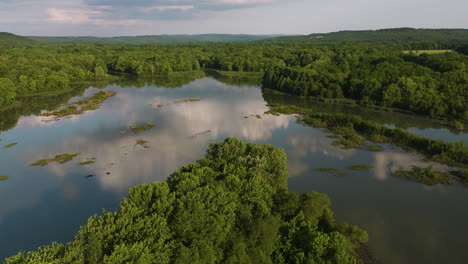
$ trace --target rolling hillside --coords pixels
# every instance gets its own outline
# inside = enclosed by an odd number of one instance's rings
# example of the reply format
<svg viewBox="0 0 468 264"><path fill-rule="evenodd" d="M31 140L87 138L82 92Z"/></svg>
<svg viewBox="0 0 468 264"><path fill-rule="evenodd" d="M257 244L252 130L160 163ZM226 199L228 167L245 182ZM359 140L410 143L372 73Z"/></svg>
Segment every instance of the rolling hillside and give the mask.
<svg viewBox="0 0 468 264"><path fill-rule="evenodd" d="M288 36L271 38L263 41L274 42L300 42L323 43L396 43L414 42L423 41L430 41L442 43L448 43L459 42L468 43L468 29L425 29L403 28L395 28L393 29L370 30L356 31L343 31L328 33L316 33L308 35L298 36Z"/></svg>
<svg viewBox="0 0 468 264"><path fill-rule="evenodd" d="M200 35L158 35L136 36L103 37L38 37L33 36L29 37L31 39L41 43L66 44L91 44L114 45L122 44L137 45L160 43L190 43L213 42L246 42L269 38L279 36L277 35L254 35L232 34L202 34Z"/></svg>
<svg viewBox="0 0 468 264"><path fill-rule="evenodd" d="M28 38L20 36L10 33L4 32L0 32L0 46L18 46L34 44L36 42Z"/></svg>

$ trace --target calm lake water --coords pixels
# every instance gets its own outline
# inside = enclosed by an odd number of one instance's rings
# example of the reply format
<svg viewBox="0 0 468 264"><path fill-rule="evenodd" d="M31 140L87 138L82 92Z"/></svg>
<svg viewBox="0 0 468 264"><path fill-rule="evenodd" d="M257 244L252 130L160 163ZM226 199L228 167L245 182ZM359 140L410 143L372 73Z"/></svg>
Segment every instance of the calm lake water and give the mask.
<svg viewBox="0 0 468 264"><path fill-rule="evenodd" d="M466 238L468 234L468 189L458 183L451 186L436 185L431 187L391 176L392 169L407 168L412 164L424 164L421 156L384 145L385 151L343 150L330 144L332 140L322 130L297 124L295 115L262 115L268 110L267 103L290 103L315 107L319 110L352 112L383 121L388 125L402 127L416 134L449 141L463 140L468 143L468 134L455 134L432 120L393 113L384 113L343 106L326 105L306 100L276 95L262 89L252 81L203 78L185 84L174 82L158 82L146 85L140 80L136 88L130 81L124 84L107 86L103 89L118 93L103 103L100 109L67 119L48 123L43 122L44 117L16 114L17 124L12 123L0 133L0 146L18 141L17 146L7 149L0 148L0 175L9 175L9 180L0 181L0 260L21 250L31 250L54 241L65 242L72 240L80 225L84 225L88 217L103 210L116 210L121 199L126 196L128 188L138 184L164 180L177 168L202 157L210 143L234 136L250 142L273 145L284 148L288 155L290 178L290 189L297 192L316 191L327 193L331 198L336 219L358 225L369 232L371 248L383 263L465 263L468 258ZM81 152L77 158L65 164L52 163L44 167L30 167L30 163L61 153ZM120 132L135 124L140 125L149 122L156 124L154 129L136 134ZM350 175L341 177L329 172L319 172L314 169L326 167L337 168ZM368 171L351 171L346 167L358 164L371 164L375 167ZM169 104L173 101L198 96L202 101ZM134 145L138 138L148 141L149 149ZM96 163L84 166L76 164L88 158L96 158ZM92 87L85 90L85 98L99 89ZM9 120L13 118L0 115L0 119ZM87 178L92 173L95 177Z"/></svg>

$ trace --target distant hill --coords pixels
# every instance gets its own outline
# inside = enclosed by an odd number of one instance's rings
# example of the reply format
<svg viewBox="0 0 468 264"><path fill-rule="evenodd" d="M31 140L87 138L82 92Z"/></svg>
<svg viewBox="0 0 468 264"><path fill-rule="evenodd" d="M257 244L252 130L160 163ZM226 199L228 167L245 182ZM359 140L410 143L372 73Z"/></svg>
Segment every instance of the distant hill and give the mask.
<svg viewBox="0 0 468 264"><path fill-rule="evenodd" d="M246 42L264 39L279 36L281 35L255 35L233 34L201 34L199 35L157 35L135 36L104 37L45 37L33 36L27 37L33 40L42 43L65 44L96 44L115 45L122 44L139 45L159 43L190 43L213 42Z"/></svg>
<svg viewBox="0 0 468 264"><path fill-rule="evenodd" d="M0 32L0 46L18 46L34 44L36 42L26 37L19 36L11 33L4 32Z"/></svg>
<svg viewBox="0 0 468 264"><path fill-rule="evenodd" d="M425 29L403 28L395 28L391 29L370 30L352 31L343 31L328 33L317 33L308 35L296 36L288 36L276 37L261 41L272 42L300 42L323 43L356 43L360 42L365 43L402 43L407 42L430 41L446 43L451 42L468 42L468 29Z"/></svg>

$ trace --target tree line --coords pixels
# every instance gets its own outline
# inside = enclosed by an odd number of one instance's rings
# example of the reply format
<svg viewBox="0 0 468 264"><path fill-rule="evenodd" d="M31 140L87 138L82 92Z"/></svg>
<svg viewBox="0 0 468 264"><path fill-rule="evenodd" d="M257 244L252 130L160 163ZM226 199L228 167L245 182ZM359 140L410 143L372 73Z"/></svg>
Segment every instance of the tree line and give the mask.
<svg viewBox="0 0 468 264"><path fill-rule="evenodd" d="M71 89L70 84L80 81L106 79L116 75L127 74L142 76L170 76L176 72L198 71L208 68L226 71L251 72L265 72L262 86L297 95L327 98L351 98L364 105L396 108L430 116L444 116L461 119L468 119L468 56L463 53L463 46L456 52L434 55L404 53L399 45L358 44L316 46L298 43L282 44L254 43L228 43L226 44L191 44L153 45L139 47L121 46L77 45L45 45L0 49L0 108L13 104L18 96L38 93L62 91Z"/></svg>

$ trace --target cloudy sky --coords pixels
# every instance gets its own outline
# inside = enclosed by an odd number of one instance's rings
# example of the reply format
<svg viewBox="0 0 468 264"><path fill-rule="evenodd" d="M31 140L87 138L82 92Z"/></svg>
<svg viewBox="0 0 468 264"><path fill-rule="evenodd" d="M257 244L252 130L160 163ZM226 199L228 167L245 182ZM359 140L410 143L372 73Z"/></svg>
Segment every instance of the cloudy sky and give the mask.
<svg viewBox="0 0 468 264"><path fill-rule="evenodd" d="M468 28L468 17L466 13L468 6L468 0L291 0L0 0L0 30L22 35L72 36L70 35L108 36L158 34L238 33L255 34L303 34L351 29L373 29L393 27L454 28Z"/></svg>

